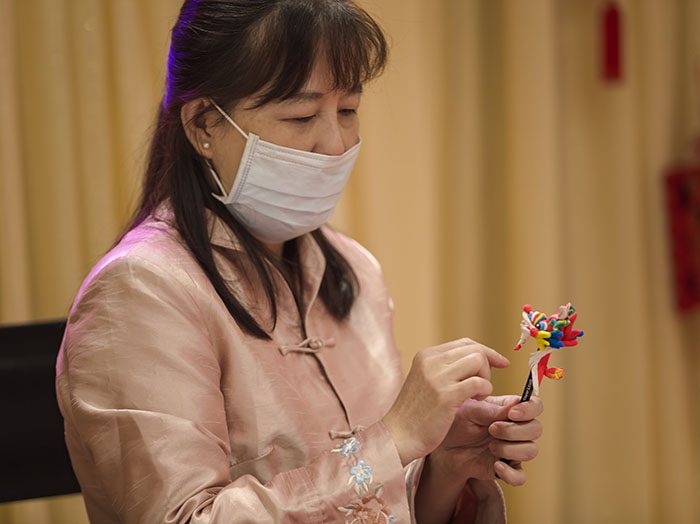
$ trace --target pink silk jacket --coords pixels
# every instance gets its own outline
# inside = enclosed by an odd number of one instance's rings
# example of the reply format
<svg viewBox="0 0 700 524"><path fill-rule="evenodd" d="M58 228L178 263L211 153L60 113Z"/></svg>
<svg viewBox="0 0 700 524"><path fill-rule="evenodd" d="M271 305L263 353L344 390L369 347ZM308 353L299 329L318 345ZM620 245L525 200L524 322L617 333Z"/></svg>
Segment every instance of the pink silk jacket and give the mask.
<svg viewBox="0 0 700 524"><path fill-rule="evenodd" d="M355 269L361 289L348 319L341 323L331 317L317 296L326 261L312 236L300 237L300 257L304 273L305 314L308 337L302 340L298 311L291 293L278 273L278 320L270 341L257 339L241 332L176 231L166 207L133 230L96 265L83 284L72 307L57 364L56 392L65 421L66 442L92 524L305 522L386 523L415 523L412 506L422 467L422 460L403 468L392 439L382 421L404 382L393 337L392 308L377 261L355 241L326 229L324 233ZM250 270L246 262L233 263L230 254L240 249L223 224L212 216L210 225L217 266L256 319L270 318L259 293L246 277ZM475 523L505 523L503 497L494 482L470 481L470 496L478 498Z"/></svg>

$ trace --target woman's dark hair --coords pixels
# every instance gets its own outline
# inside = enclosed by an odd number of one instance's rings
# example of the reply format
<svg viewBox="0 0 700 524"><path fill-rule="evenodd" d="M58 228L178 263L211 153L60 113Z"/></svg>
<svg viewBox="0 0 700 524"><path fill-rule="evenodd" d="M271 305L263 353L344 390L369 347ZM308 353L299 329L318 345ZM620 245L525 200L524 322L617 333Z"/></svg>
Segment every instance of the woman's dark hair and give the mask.
<svg viewBox="0 0 700 524"><path fill-rule="evenodd" d="M216 266L207 221L207 208L219 217L237 238L264 289L272 317L272 331L277 322L276 290L270 266L280 269L292 291L300 314L304 304L303 279L296 239L285 243L282 264L228 212L224 205L212 196L205 164L187 138L181 120L181 108L187 101L209 96L228 112L243 98L257 95L257 106L291 97L303 88L318 57L323 56L328 63L336 89L354 90L383 72L387 57L387 45L381 29L366 12L348 0L186 0L172 32L165 91L149 153L140 205L128 230L140 225L162 202L169 201L173 209L178 231L230 313L242 330L260 339L269 339L270 335L242 304L223 279ZM332 316L340 321L347 317L359 290L357 277L347 261L317 228L312 234L327 261L319 296ZM301 328L305 335L304 319L301 314Z"/></svg>

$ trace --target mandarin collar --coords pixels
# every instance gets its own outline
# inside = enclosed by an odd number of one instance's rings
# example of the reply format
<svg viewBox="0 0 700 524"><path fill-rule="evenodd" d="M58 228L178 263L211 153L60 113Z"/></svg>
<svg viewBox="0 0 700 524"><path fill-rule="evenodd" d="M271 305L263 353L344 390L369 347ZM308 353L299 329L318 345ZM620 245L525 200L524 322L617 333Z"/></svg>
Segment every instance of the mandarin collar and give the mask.
<svg viewBox="0 0 700 524"><path fill-rule="evenodd" d="M310 297L316 297L325 269L326 261L319 245L310 233L306 233L298 238L300 262L304 270L305 296ZM241 242L229 228L222 219L209 209L205 209L210 241L213 245L225 249L240 252L244 252ZM171 227L175 227L175 219L171 204L167 201L160 204L153 213L155 219L167 222Z"/></svg>

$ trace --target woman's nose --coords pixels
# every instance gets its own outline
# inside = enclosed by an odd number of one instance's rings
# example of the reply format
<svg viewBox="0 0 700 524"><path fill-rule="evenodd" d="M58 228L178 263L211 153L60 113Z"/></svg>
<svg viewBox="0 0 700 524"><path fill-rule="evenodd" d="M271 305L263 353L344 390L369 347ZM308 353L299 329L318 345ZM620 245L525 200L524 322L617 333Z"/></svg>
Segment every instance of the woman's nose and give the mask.
<svg viewBox="0 0 700 524"><path fill-rule="evenodd" d="M337 116L327 119L323 126L319 126L317 139L313 152L328 155L341 155L347 150L346 146L343 131Z"/></svg>

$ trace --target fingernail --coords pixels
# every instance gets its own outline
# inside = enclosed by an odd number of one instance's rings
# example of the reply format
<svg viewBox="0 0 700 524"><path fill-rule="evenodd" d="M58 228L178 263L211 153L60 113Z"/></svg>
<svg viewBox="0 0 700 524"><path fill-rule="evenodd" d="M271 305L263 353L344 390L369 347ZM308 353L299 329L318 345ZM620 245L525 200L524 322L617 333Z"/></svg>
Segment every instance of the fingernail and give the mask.
<svg viewBox="0 0 700 524"><path fill-rule="evenodd" d="M505 464L501 461L500 460L495 462L495 468L497 472L502 473L505 471Z"/></svg>
<svg viewBox="0 0 700 524"><path fill-rule="evenodd" d="M518 417L522 416L523 412L522 409L518 408L513 408L510 412L510 416L513 417Z"/></svg>

